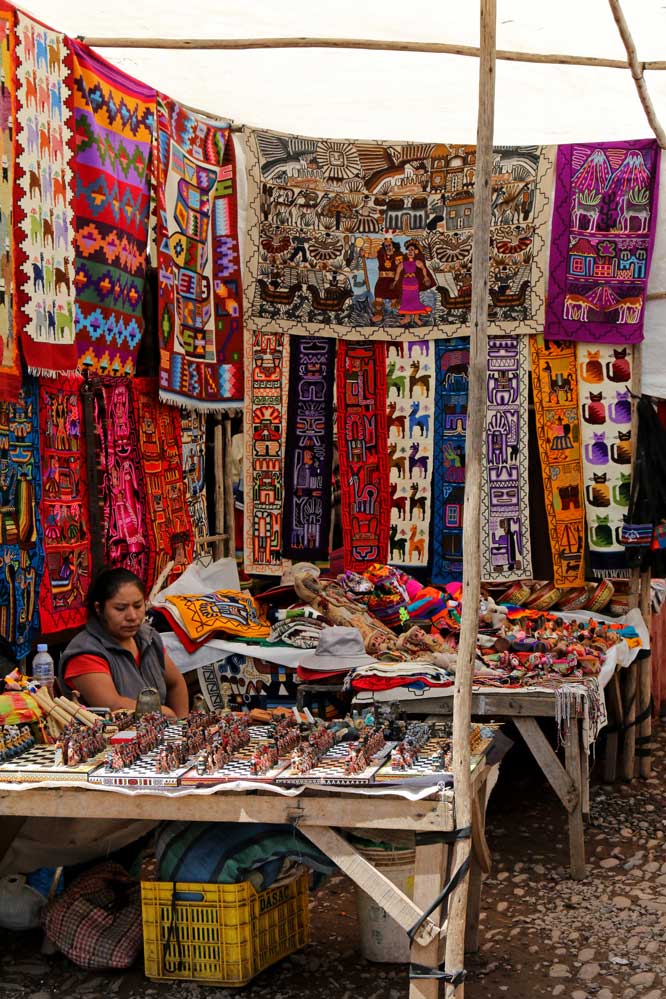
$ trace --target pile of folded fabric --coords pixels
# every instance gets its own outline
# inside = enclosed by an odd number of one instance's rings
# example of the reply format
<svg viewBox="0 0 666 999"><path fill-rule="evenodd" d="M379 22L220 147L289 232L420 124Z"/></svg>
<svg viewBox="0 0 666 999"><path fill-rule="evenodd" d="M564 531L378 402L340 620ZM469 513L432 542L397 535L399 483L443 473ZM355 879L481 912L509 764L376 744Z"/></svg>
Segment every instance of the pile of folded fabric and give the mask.
<svg viewBox="0 0 666 999"><path fill-rule="evenodd" d="M233 590L219 590L201 594L171 594L166 596L165 602L153 608L151 613L162 617L178 637L187 651L192 653L203 647L210 639L222 637L235 637L251 642L260 642L269 638L271 629L263 611L249 594Z"/></svg>

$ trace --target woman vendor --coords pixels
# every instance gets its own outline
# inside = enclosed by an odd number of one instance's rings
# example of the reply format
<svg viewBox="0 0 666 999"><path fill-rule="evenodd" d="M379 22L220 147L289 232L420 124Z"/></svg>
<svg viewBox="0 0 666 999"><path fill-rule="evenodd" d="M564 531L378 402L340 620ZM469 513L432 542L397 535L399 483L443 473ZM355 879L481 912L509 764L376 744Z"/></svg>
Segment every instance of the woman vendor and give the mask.
<svg viewBox="0 0 666 999"><path fill-rule="evenodd" d="M158 690L163 713L171 717L184 717L188 711L188 691L184 678L164 649L160 636L145 620L145 591L142 581L132 572L123 568L108 568L101 571L90 586L87 597L88 619L85 627L67 646L60 659L60 677L65 687L77 690L84 702L90 706L106 707L112 710L134 709L139 692L148 686Z"/></svg>

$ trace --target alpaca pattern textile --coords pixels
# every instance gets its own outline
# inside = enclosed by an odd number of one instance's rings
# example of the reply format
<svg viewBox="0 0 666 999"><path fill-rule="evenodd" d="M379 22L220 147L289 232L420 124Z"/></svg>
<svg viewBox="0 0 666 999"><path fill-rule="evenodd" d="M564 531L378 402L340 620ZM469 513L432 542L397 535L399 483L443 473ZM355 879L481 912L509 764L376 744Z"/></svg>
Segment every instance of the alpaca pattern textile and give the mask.
<svg viewBox="0 0 666 999"><path fill-rule="evenodd" d="M159 94L157 104L156 152L154 156L159 284L160 396L164 401L206 410L241 406L243 395L243 346L242 293L237 226L237 190L235 156L229 126L186 110L171 99Z"/></svg>
<svg viewBox="0 0 666 999"><path fill-rule="evenodd" d="M15 328L18 332L24 359L32 373L47 375L75 373L77 366L74 313L73 224L73 204L74 135L72 57L66 37L17 11L16 48L16 150L14 195L15 259L16 279Z"/></svg>
<svg viewBox="0 0 666 999"><path fill-rule="evenodd" d="M386 397L386 345L382 343L368 344L342 341L338 343L336 384L337 388L337 431L341 497L340 505L345 569L362 571L370 563L387 561L390 523L390 504Z"/></svg>
<svg viewBox="0 0 666 999"><path fill-rule="evenodd" d="M620 534L631 497L631 466L633 451L631 428L632 413L631 386L633 361L633 346L615 347L603 344L581 344L577 345L582 460L588 546L592 573L596 577L626 577L631 575L626 563L625 549L620 540Z"/></svg>
<svg viewBox="0 0 666 999"><path fill-rule="evenodd" d="M282 574L282 513L284 482L285 417L286 411L289 362L289 338L282 334L260 332L247 329L246 334L245 365L246 399L244 410L245 450L243 465L244 485L244 567L247 573Z"/></svg>
<svg viewBox="0 0 666 999"><path fill-rule="evenodd" d="M432 582L439 584L462 580L463 567L462 524L465 483L465 450L468 396L469 338L460 338L436 342L435 369L436 388L434 426L433 497L433 537Z"/></svg>
<svg viewBox="0 0 666 999"><path fill-rule="evenodd" d="M146 491L146 507L152 539L151 550L155 551L155 560L150 570L146 585L150 589L170 560L175 562L169 578L170 583L191 563L194 551L193 531L187 502L183 472L179 413L177 409L159 401L156 379L134 378L132 385L134 409L140 446L142 467Z"/></svg>
<svg viewBox="0 0 666 999"><path fill-rule="evenodd" d="M205 415L198 411L182 408L179 412L182 447L182 458L186 498L193 531L195 556L209 553L208 543L203 540L209 535L206 492L205 467L206 436Z"/></svg>
<svg viewBox="0 0 666 999"><path fill-rule="evenodd" d="M524 337L490 337L488 348L487 400L486 425L482 448L481 524L481 541L482 579L488 581L510 581L532 576L529 522L528 460L528 347Z"/></svg>
<svg viewBox="0 0 666 999"><path fill-rule="evenodd" d="M387 417L391 507L391 520L389 538L389 562L402 565L426 565L429 558L429 528L431 513L431 483L433 462L435 375L435 346L427 340L387 343Z"/></svg>
<svg viewBox="0 0 666 999"><path fill-rule="evenodd" d="M27 377L15 404L0 400L0 635L10 643L18 660L29 653L39 627L38 596L44 563L44 556L39 509L41 486L39 466L38 397L36 378Z"/></svg>
<svg viewBox="0 0 666 999"><path fill-rule="evenodd" d="M105 375L133 375L143 327L142 308L147 255L150 165L155 115L156 92L118 70L87 47L72 41L76 151L75 243L76 345L81 369Z"/></svg>
<svg viewBox="0 0 666 999"><path fill-rule="evenodd" d="M576 367L576 344L547 340L540 337L531 337L530 341L533 397L551 551L554 570L554 585L568 587L583 585L585 578L584 553L585 523L578 404L578 385Z"/></svg>
<svg viewBox="0 0 666 999"><path fill-rule="evenodd" d="M105 560L107 565L125 567L136 573L146 584L151 571L155 554L151 547L152 538L147 523L145 486L141 464L139 437L134 414L131 379L124 377L96 376L92 379L95 395L95 426L98 443L98 457L101 488L99 500L103 510L103 536ZM99 499L91 495L91 504Z"/></svg>
<svg viewBox="0 0 666 999"><path fill-rule="evenodd" d="M656 225L660 152L657 142L653 139L625 142L562 145L558 148L556 185L550 254L548 300L545 331L547 337L592 342L627 344L642 341L645 300Z"/></svg>
<svg viewBox="0 0 666 999"><path fill-rule="evenodd" d="M16 118L14 69L15 61L15 35L14 30L15 12L0 10L0 64L4 85L0 90L0 244L3 249L0 258L0 399L17 401L21 386L21 372L12 303L14 292L12 236L14 159L12 137Z"/></svg>
<svg viewBox="0 0 666 999"><path fill-rule="evenodd" d="M85 599L91 575L90 525L88 510L88 488L83 435L83 417L80 393L82 378L60 376L53 379L41 379L39 385L40 442L42 491L40 509L44 535L45 568L39 596L41 631L43 635L56 634L65 628L78 628L84 625L87 618Z"/></svg>
<svg viewBox="0 0 666 999"><path fill-rule="evenodd" d="M314 138L248 129L242 131L248 167L248 245L245 314L265 330L326 335L358 341L425 339L469 333L470 318L475 146L453 144L399 143ZM497 148L493 154L489 332L499 334L537 332L543 329L547 240L554 169L554 147Z"/></svg>
<svg viewBox="0 0 666 999"><path fill-rule="evenodd" d="M294 337L291 342L284 468L285 478L282 531L282 555L299 561L325 560L329 553L329 536L331 517L333 440L331 431L335 385L335 342L330 339L318 339L307 337Z"/></svg>

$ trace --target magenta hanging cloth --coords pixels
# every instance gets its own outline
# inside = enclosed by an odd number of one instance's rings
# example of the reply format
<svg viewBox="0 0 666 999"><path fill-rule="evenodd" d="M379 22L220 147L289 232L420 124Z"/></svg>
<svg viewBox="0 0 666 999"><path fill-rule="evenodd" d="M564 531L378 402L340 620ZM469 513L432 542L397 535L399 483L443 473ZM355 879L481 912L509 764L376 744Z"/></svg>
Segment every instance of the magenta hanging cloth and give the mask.
<svg viewBox="0 0 666 999"><path fill-rule="evenodd" d="M562 145L558 148L556 186L551 240L545 334L547 338L616 344L630 344L642 341L645 300L656 225L660 152L657 142L653 140Z"/></svg>

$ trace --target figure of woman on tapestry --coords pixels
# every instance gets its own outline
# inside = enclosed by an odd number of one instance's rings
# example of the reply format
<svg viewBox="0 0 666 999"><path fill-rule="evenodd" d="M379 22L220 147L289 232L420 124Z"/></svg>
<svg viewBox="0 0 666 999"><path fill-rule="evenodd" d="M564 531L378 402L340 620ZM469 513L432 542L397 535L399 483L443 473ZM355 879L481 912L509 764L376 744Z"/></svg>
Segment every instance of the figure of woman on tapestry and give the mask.
<svg viewBox="0 0 666 999"><path fill-rule="evenodd" d="M416 325L423 325L421 316L429 314L432 310L431 306L424 305L421 299L421 292L434 287L435 279L426 266L423 254L418 243L414 240L410 240L406 245L406 257L399 265L396 271L395 282L395 287L398 291L400 301L398 310L401 316L400 325L407 325L412 319Z"/></svg>

